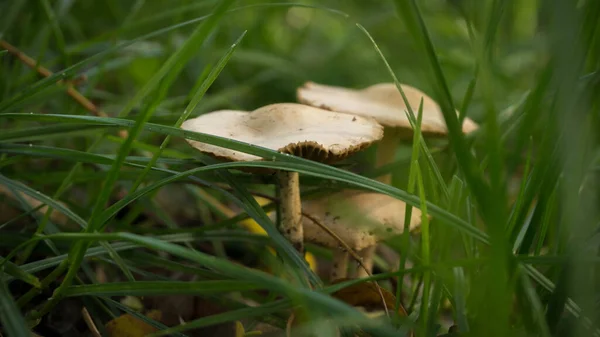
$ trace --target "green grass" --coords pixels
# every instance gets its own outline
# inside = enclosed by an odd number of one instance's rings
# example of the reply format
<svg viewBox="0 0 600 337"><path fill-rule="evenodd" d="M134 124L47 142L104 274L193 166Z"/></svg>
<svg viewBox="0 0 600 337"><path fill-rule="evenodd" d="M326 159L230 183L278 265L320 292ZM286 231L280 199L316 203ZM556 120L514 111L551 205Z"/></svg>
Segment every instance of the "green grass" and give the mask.
<svg viewBox="0 0 600 337"><path fill-rule="evenodd" d="M0 37L55 74L45 78L23 64L13 53L0 49L0 185L43 202L68 217L68 223L53 223L49 210L44 214L21 197L16 200L1 196L0 207L17 211L0 215L0 325L3 336L21 336L48 323L38 320L70 299L83 302L98 326L129 310L116 300L122 295L184 295L205 297L226 309L159 333L184 335L191 329L239 320L249 327L263 321L284 329L291 310L307 315L309 330L326 324L359 325L374 336L400 336L413 327L417 336L442 336L452 323L468 336L600 336L600 293L598 271L600 112L599 1L558 0L496 0L337 2L133 1L75 2L57 1L11 1L0 3ZM375 146L336 166L323 165L228 139L178 129L184 120L218 108L251 110L270 103L295 101L295 89L306 81L359 88L380 82L406 83L424 90L440 103L449 132L448 140L426 140L416 131L412 143L399 144L396 162L379 171L372 166ZM359 311L329 296L336 289L360 280L333 286L311 271L265 213L277 206L260 207L251 193L274 195L274 177L245 174L241 168L269 168L300 171L305 198L343 188L365 189L393 196L424 212L422 235L393 237L386 244L401 255L400 266L386 263L373 280L397 280L397 300L409 309L409 316L395 324L366 319ZM222 163L195 152L183 139L196 140L259 156L266 160L246 163ZM86 78L74 87L108 116L96 116L67 95L65 82L76 80L83 74ZM230 220L194 190L208 192L221 205L241 213ZM250 216L268 233L267 237L247 233L237 224ZM480 123L481 129L467 137L460 132L460 120L466 116ZM390 170L394 177L392 187L371 179ZM277 274L244 267L241 263L254 267L261 261ZM419 111L408 111L417 131L422 119ZM309 245L307 249L327 260L329 254ZM99 283L97 270L105 272L108 283ZM277 259L264 251L267 244L277 251ZM150 323L164 329L165 325L145 318ZM258 302L253 308L243 298Z"/></svg>

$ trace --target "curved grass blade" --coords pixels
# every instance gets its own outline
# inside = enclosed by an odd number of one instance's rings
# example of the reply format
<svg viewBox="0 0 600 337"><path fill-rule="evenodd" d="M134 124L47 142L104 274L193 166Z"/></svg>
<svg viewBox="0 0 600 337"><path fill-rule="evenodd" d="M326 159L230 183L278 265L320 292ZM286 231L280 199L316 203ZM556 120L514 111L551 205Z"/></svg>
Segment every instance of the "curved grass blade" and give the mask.
<svg viewBox="0 0 600 337"><path fill-rule="evenodd" d="M362 326L367 331L376 333L380 336L397 336L397 331L389 326L374 321L348 305L324 294L293 285L286 281L264 272L244 267L227 260L222 259L177 245L159 240L155 238L127 233L73 233L69 236L77 236L81 241L113 240L123 240L159 251L163 251L191 261L208 268L222 273L234 279L247 281L288 297L293 301L300 298L313 308L317 308L341 316L345 316L352 322ZM58 234L37 237L31 240L63 238L65 234Z"/></svg>
<svg viewBox="0 0 600 337"><path fill-rule="evenodd" d="M373 38L367 30L361 25L357 23L357 27L369 38L374 48L382 60L388 72L392 78L397 88L401 95L407 109L407 115L415 134L419 133L420 127L417 127L418 121L417 122L418 116L416 116L403 90L399 81L386 58ZM420 146L421 152L422 150L428 163L435 176L438 184L447 200L449 197L449 193L448 188L442 177L441 173L436 165L430 152L423 138L419 134L418 139L415 135L413 142L417 141ZM420 110L422 110L422 106L420 106ZM422 105L422 99L420 104Z"/></svg>
<svg viewBox="0 0 600 337"><path fill-rule="evenodd" d="M184 44L174 54L169 57L165 63L151 78L144 86L127 104L119 115L126 115L153 90L159 85L159 91L165 91L190 59L198 48L202 45L209 34L218 24L224 13L233 2L233 0L224 0L215 9L212 16L198 27L194 31ZM91 213L90 220L85 232L91 232L98 229L103 223L97 221L109 198L119 174L120 169L131 147L132 142L140 133L154 111L155 104L151 104L149 108L139 115L125 142L120 148L116 158L98 195ZM54 295L39 312L42 316L55 306L61 298L62 293L71 283L78 271L84 255L89 246L82 243L76 243L71 250L72 257L66 274L61 284L55 291Z"/></svg>
<svg viewBox="0 0 600 337"><path fill-rule="evenodd" d="M107 56L113 53L137 42L147 40L173 31L191 25L196 24L203 21L212 19L215 13L212 13L164 28L152 32L109 48L73 65L39 81L26 89L21 91L15 96L0 102L0 113L12 107L16 104L35 94L37 92L61 80L63 80L75 75L77 71L81 70L87 65L101 60ZM229 13L252 8L281 6L284 7L304 7L324 10L345 17L349 17L346 13L325 7L294 3L272 3L270 4L257 4L238 7L227 11ZM111 39L113 33L109 33Z"/></svg>
<svg viewBox="0 0 600 337"><path fill-rule="evenodd" d="M206 92L214 82L228 62L236 48L241 42L247 31L244 31L236 41L232 45L226 53L222 57L204 80L179 118L173 127L180 127L184 121L188 119L190 115L204 96ZM142 182L146 175L154 165L170 141L171 137L167 136L163 141L158 149L154 154L149 162L130 189L130 191L135 191Z"/></svg>
<svg viewBox="0 0 600 337"><path fill-rule="evenodd" d="M49 135L53 135L60 137L72 136L75 134L85 132L88 136L90 130L99 130L111 128L115 128L115 126L110 124L104 125L100 124L90 125L78 125L59 124L55 125L52 125L40 127L28 128L20 128L16 130L4 130L0 135L0 142L9 142L32 141L40 139L47 140Z"/></svg>
<svg viewBox="0 0 600 337"><path fill-rule="evenodd" d="M0 279L0 322L8 336L29 336L30 332L26 324L25 320L7 287L7 284L4 280Z"/></svg>
<svg viewBox="0 0 600 337"><path fill-rule="evenodd" d="M240 206L260 225L271 238L284 252L284 256L296 266L298 266L298 270L295 268L291 268L291 271L298 275L300 281L303 286L309 286L304 278L300 275L304 275L308 276L310 282L321 287L322 283L318 276L312 271L305 260L291 244L288 240L283 237L275 227L273 223L253 196L247 191L245 187L233 178L230 173L224 170L219 173L238 194L242 203ZM205 158L210 163L218 163L213 158Z"/></svg>
<svg viewBox="0 0 600 337"><path fill-rule="evenodd" d="M489 204L489 188L483 180L481 171L469 149L461 128L458 122L458 118L449 89L427 29L424 23L417 5L414 0L404 1L395 0L397 14L405 21L405 25L408 29L412 37L419 41L420 47L424 48L431 65L435 79L432 83L436 93L438 103L442 111L449 135L450 143L451 147L464 174L468 184L476 198L482 204L481 208L486 219L490 217L486 211L495 205ZM493 219L489 219L493 224Z"/></svg>
<svg viewBox="0 0 600 337"><path fill-rule="evenodd" d="M251 307L234 310L223 313L200 318L192 321L151 334L147 337L155 337L169 335L177 332L181 332L193 329L214 325L221 323L234 321L238 320L264 316L284 310L291 306L291 302L288 300L281 300L269 303L254 307Z"/></svg>
<svg viewBox="0 0 600 337"><path fill-rule="evenodd" d="M23 281L33 286L33 287L40 288L41 284L38 278L22 269L21 267L7 260L4 266L4 272L9 275L15 278Z"/></svg>
<svg viewBox="0 0 600 337"><path fill-rule="evenodd" d="M124 296L128 295L133 296L153 296L162 295L185 294L193 295L212 294L223 292L229 292L246 291L260 289L259 285L247 281L235 280L216 280L214 281L198 281L194 282L172 281L147 281L125 282L117 282L100 284L78 285L71 286L65 290L65 296Z"/></svg>
<svg viewBox="0 0 600 337"><path fill-rule="evenodd" d="M81 226L82 228L86 228L88 223L84 220L72 211L54 200L46 195L27 186L21 183L15 181L4 176L5 175L0 174L0 184L4 185L13 190L21 192L45 204L54 209L59 211Z"/></svg>
<svg viewBox="0 0 600 337"><path fill-rule="evenodd" d="M164 330L169 328L167 326L136 311L120 303L109 298L102 298L106 303L112 305L126 313L158 329ZM187 337L187 335L180 333L175 332L171 336L178 337Z"/></svg>
<svg viewBox="0 0 600 337"><path fill-rule="evenodd" d="M255 155L270 160L261 162L227 163L212 165L207 170L213 170L222 168L259 167L290 170L330 180L345 182L351 185L368 189L377 192L384 193L404 201L415 207L419 207L420 201L418 197L407 193L399 189L350 172L338 169L334 167L287 155L271 150L257 146L221 137L183 130L167 126L150 123L145 123L144 128L148 131L190 139ZM130 127L134 125L133 121L125 119L111 118L100 118L92 116L59 115L51 114L22 114L8 113L0 116L4 116L12 118L31 119L42 121L51 121L83 123L109 123L125 127ZM487 242L487 235L458 217L439 207L428 202L428 210L431 215L438 217L450 225L454 226L482 242Z"/></svg>

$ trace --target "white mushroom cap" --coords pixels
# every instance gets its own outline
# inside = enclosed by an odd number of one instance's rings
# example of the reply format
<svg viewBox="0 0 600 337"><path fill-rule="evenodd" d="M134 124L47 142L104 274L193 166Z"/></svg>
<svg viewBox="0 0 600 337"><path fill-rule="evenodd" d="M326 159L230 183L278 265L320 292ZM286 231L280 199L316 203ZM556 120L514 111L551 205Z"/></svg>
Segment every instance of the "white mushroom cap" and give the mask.
<svg viewBox="0 0 600 337"><path fill-rule="evenodd" d="M328 196L303 202L303 211L309 214L332 231L354 250L360 250L374 245L385 238L402 233L404 229L404 221L406 204L402 201L384 194L360 191L344 190L332 196ZM340 243L334 238L311 220L305 217L303 223L305 241L332 248L340 248ZM421 223L421 213L419 209L413 207L409 227L411 231L419 227Z"/></svg>
<svg viewBox="0 0 600 337"><path fill-rule="evenodd" d="M405 112L407 108L401 95L394 83L386 83L376 84L360 90L324 85L312 82L308 82L297 90L297 98L302 103L328 110L342 112L362 116L373 117L384 126L412 130L410 123ZM415 115L418 111L421 99L423 99L423 110L421 130L424 135L435 135L442 136L447 135L448 132L443 115L439 106L432 98L416 88L406 85L401 85ZM478 125L469 118L465 118L462 128L463 133L468 133L477 129Z"/></svg>
<svg viewBox="0 0 600 337"><path fill-rule="evenodd" d="M183 129L232 139L321 162L330 162L342 159L351 154L366 148L383 137L383 127L372 118L356 116L324 110L309 106L293 103L280 103L265 106L251 112L230 110L222 110L208 113L186 121L182 125ZM219 158L231 161L249 161L260 160L260 157L192 140L187 140L191 145L202 152L207 153Z"/></svg>

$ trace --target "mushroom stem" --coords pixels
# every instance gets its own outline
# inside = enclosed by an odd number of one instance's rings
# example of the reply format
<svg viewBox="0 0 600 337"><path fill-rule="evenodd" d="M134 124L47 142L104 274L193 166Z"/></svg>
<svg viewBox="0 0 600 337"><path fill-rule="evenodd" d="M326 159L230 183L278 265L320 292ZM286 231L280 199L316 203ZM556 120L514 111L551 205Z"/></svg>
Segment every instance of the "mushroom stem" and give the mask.
<svg viewBox="0 0 600 337"><path fill-rule="evenodd" d="M394 161L397 148L399 141L399 132L394 128L390 128L386 127L384 130L384 137L377 146L376 157L376 167L379 168L390 163ZM391 184L393 174L389 173L384 175L377 178L378 181L387 184Z"/></svg>
<svg viewBox="0 0 600 337"><path fill-rule="evenodd" d="M283 171L279 171L278 174L281 202L280 206L281 214L281 232L297 250L302 255L304 251L303 240L303 231L301 207L299 183L299 175L297 172Z"/></svg>
<svg viewBox="0 0 600 337"><path fill-rule="evenodd" d="M338 279L346 278L348 273L348 268L349 254L346 250L342 249L333 249L333 263L332 268L330 274L330 281L334 281Z"/></svg>
<svg viewBox="0 0 600 337"><path fill-rule="evenodd" d="M368 247L359 252L360 257L362 258L362 262L365 268L361 268L363 267L358 266L356 270L356 278L361 278L369 276L365 269L366 268L370 274L372 273L373 261L377 245L372 246Z"/></svg>

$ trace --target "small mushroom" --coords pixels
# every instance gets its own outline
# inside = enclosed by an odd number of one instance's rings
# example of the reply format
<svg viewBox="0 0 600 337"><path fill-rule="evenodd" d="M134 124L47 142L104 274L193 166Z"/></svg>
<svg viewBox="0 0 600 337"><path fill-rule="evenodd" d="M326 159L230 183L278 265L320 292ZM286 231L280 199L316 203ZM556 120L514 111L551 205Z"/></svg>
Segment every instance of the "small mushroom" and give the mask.
<svg viewBox="0 0 600 337"><path fill-rule="evenodd" d="M378 242L394 235L401 234L404 230L405 202L384 194L370 192L350 190L344 190L331 196L305 201L303 205L304 211L326 226L351 248L355 251L373 249ZM347 268L349 253L341 249L339 241L309 219L304 218L304 240L334 249L334 259L330 279L334 280L347 277ZM421 213L418 209L414 209L411 215L409 229L413 230L419 227L421 222ZM368 261L362 260L369 271L372 267L372 260Z"/></svg>
<svg viewBox="0 0 600 337"><path fill-rule="evenodd" d="M311 82L306 82L303 87L297 89L297 99L302 103L328 110L347 113L355 115L374 118L385 127L383 140L378 144L377 155L377 167L393 162L399 140L412 138L412 127L406 115L407 107L399 91L394 83L384 83L376 84L360 90L324 85ZM417 113L422 98L423 102L421 129L423 137L445 137L448 133L443 115L439 106L432 98L416 88L406 85L401 85L412 110ZM463 133L469 133L477 129L478 125L469 118L465 118L462 127ZM389 184L392 176L388 174L379 178L378 180Z"/></svg>
<svg viewBox="0 0 600 337"><path fill-rule="evenodd" d="M281 103L265 106L251 112L228 110L222 110L208 113L182 123L182 129L229 138L312 160L325 163L331 163L342 159L369 146L383 137L383 127L371 118L354 116L294 103ZM281 232L299 252L303 252L303 233L299 184L299 176L297 172L279 170L277 174L280 182L281 210ZM228 161L254 161L263 159L253 155L188 139L191 145L200 151Z"/></svg>

